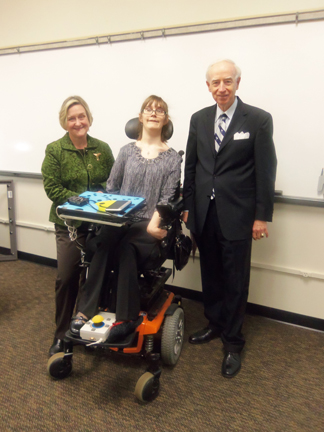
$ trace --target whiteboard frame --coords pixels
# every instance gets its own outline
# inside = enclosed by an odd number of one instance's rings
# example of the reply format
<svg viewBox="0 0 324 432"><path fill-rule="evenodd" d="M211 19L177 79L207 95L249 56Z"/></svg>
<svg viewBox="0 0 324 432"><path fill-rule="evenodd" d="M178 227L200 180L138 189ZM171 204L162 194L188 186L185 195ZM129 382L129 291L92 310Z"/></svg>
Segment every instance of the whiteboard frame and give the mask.
<svg viewBox="0 0 324 432"><path fill-rule="evenodd" d="M276 191L274 201L275 203L297 205L309 207L317 207L324 208L324 199L307 198L299 197L286 196ZM23 172L5 171L0 171L0 176L10 177L29 178L35 179L42 180L42 174L34 173Z"/></svg>

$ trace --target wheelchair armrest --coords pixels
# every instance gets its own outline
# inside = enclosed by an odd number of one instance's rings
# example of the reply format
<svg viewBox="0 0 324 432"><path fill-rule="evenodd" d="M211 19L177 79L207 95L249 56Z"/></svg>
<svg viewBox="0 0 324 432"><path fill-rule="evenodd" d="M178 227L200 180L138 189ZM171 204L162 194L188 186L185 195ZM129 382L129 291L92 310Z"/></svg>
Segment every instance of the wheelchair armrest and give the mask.
<svg viewBox="0 0 324 432"><path fill-rule="evenodd" d="M183 206L183 199L182 197L178 197L178 198L166 204L157 205L156 208L161 217L162 220L160 226L164 226L169 225L176 219L179 219Z"/></svg>
<svg viewBox="0 0 324 432"><path fill-rule="evenodd" d="M180 214L183 208L183 198L184 197L180 196L179 197L169 202L168 205L173 209L171 210Z"/></svg>

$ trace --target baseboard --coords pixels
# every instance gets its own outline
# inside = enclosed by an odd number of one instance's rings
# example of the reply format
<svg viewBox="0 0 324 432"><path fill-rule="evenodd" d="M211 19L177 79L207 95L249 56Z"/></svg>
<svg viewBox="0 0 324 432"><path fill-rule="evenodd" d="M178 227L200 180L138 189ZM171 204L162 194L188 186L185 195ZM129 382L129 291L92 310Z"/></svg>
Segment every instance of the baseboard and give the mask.
<svg viewBox="0 0 324 432"><path fill-rule="evenodd" d="M286 311L269 307L264 306L251 303L247 303L247 313L251 315L257 315L291 324L305 327L322 331L324 331L324 320L312 317ZM166 285L167 289L185 298L197 301L203 301L202 292L200 292L188 289L177 287L170 285Z"/></svg>
<svg viewBox="0 0 324 432"><path fill-rule="evenodd" d="M58 260L45 257L23 252L18 251L18 259L19 259L32 262L39 264L46 265L52 267L57 267L57 261Z"/></svg>
<svg viewBox="0 0 324 432"><path fill-rule="evenodd" d="M247 308L247 313L254 315L258 315L279 321L291 324L314 329L324 331L324 319L315 318L313 317L299 314L278 309L268 307L251 303L248 303Z"/></svg>
<svg viewBox="0 0 324 432"><path fill-rule="evenodd" d="M248 303L247 308L247 313L251 315L257 315L288 323L322 331L324 331L324 320L312 317L294 313L251 303ZM184 298L202 302L203 299L202 292L197 291L166 284L166 289L180 295ZM18 259L24 260L53 267L57 267L57 260L18 251ZM4 248L0 248L0 253Z"/></svg>
<svg viewBox="0 0 324 432"><path fill-rule="evenodd" d="M11 250L10 248L0 247L0 254L3 255L9 255L11 254Z"/></svg>

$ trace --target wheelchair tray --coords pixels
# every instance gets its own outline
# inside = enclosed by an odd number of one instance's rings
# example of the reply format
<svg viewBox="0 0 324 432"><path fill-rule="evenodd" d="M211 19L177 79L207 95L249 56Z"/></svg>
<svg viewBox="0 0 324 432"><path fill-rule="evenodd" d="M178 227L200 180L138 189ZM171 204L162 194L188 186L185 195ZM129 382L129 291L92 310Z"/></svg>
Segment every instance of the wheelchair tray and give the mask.
<svg viewBox="0 0 324 432"><path fill-rule="evenodd" d="M113 194L93 192L86 191L78 196L88 199L88 203L82 206L73 205L67 202L57 207L57 213L62 220L77 220L116 226L122 226L133 218L138 210L145 205L145 199L140 197L136 197ZM104 201L112 201L110 200L127 201L131 201L131 203L121 211L112 213L108 213L109 207L108 207L107 212L97 210L97 203Z"/></svg>

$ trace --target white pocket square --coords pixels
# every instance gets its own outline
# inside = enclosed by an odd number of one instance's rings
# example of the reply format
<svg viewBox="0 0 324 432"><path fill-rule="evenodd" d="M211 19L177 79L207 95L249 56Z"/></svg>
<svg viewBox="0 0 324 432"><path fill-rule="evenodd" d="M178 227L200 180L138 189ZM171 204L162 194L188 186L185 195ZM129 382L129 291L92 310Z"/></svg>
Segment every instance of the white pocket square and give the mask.
<svg viewBox="0 0 324 432"><path fill-rule="evenodd" d="M238 132L234 134L234 140L238 140L247 139L250 137L250 133L249 132L245 132L241 131L243 132Z"/></svg>

